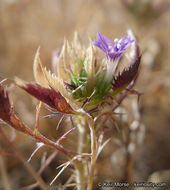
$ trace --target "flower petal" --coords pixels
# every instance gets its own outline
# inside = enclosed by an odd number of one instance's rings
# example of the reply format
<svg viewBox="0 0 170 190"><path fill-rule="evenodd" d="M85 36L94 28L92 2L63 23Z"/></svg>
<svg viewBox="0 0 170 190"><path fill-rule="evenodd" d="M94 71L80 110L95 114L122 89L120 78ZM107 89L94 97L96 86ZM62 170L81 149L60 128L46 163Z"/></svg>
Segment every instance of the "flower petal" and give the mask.
<svg viewBox="0 0 170 190"><path fill-rule="evenodd" d="M97 41L93 42L93 46L94 45L98 47L105 52L108 59L111 60L119 59L124 51L129 47L134 40L132 40L130 39L130 35L124 37L119 40L117 39L114 45L113 43L110 39L105 36L101 35L103 34L98 33L97 36Z"/></svg>
<svg viewBox="0 0 170 190"><path fill-rule="evenodd" d="M22 80L16 77L15 79L16 85L23 89L30 94L41 101L59 112L70 114L76 113L75 112L67 102L63 96L58 92L50 88L46 88L39 85L40 84L33 83L29 83Z"/></svg>
<svg viewBox="0 0 170 190"><path fill-rule="evenodd" d="M109 52L109 48L110 46L113 47L113 44L111 40L107 37L99 33L97 33L97 42L96 40L93 44L100 48L101 49L107 54Z"/></svg>
<svg viewBox="0 0 170 190"><path fill-rule="evenodd" d="M114 48L114 50L118 52L119 53L121 53L130 46L133 41L134 43L134 40L131 40L130 35L128 35L121 38L121 39L116 41Z"/></svg>

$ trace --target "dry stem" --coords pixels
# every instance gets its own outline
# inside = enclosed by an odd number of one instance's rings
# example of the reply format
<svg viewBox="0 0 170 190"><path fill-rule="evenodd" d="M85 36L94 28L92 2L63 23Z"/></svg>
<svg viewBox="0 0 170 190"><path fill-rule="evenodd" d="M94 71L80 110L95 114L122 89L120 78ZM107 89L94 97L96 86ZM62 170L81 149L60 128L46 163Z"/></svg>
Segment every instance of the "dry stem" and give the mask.
<svg viewBox="0 0 170 190"><path fill-rule="evenodd" d="M88 147L88 125L86 116L79 116L75 118L77 119L76 120L78 125L77 125L79 132L78 153L80 154L87 153L89 148ZM78 185L78 190L86 190L87 175L86 168L86 161L84 160L82 160L77 163L76 171L77 169L76 183L80 185Z"/></svg>
<svg viewBox="0 0 170 190"><path fill-rule="evenodd" d="M16 156L24 165L28 170L34 177L37 181L43 190L49 190L49 188L48 188L43 180L39 174L37 173L36 172L27 161L21 154L14 145L15 144L11 143L3 131L1 127L0 128L0 134L1 136L4 140L9 146L12 150Z"/></svg>
<svg viewBox="0 0 170 190"><path fill-rule="evenodd" d="M7 122L10 126L21 132L23 132L23 133L32 137L38 141L42 142L44 144L54 148L59 151L66 155L67 157L71 158L77 154L73 152L64 148L52 141L48 139L41 134L36 130L36 132L31 130L30 128L29 128L22 122L16 117L17 116L13 114L11 117L11 118L10 122Z"/></svg>
<svg viewBox="0 0 170 190"><path fill-rule="evenodd" d="M92 190L93 186L94 174L95 168L96 158L96 154L95 139L95 133L94 122L93 118L90 118L89 125L90 130L91 142L91 165L90 174L88 180L88 186L87 190Z"/></svg>

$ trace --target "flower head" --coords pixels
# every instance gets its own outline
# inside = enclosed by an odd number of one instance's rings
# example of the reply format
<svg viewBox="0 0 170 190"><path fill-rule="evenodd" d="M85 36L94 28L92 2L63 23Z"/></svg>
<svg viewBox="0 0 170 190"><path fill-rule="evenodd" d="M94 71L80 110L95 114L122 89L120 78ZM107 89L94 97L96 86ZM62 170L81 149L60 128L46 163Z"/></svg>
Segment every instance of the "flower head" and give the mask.
<svg viewBox="0 0 170 190"><path fill-rule="evenodd" d="M98 47L106 53L107 61L106 75L105 79L109 81L113 81L112 80L115 74L118 69L119 64L120 60L121 57L124 52L133 42L134 45L135 41L135 38L133 34L131 33L130 32L127 36L120 38L122 39L117 39L117 37L114 41L114 43L107 37L99 33L97 35L97 41L93 42L94 45Z"/></svg>
<svg viewBox="0 0 170 190"><path fill-rule="evenodd" d="M108 59L112 60L119 59L123 52L130 46L133 41L134 43L134 40L131 40L129 35L124 37L120 39L115 39L114 42L116 43L114 43L107 37L99 33L97 35L97 41L93 42L94 45L98 47L105 52Z"/></svg>
<svg viewBox="0 0 170 190"><path fill-rule="evenodd" d="M39 57L39 49L37 52L35 57L33 70L36 82L30 83L31 82L26 82L18 78L15 79L16 84L33 96L46 104L51 108L59 112L66 114L74 114L82 112L82 107L87 112L103 102L105 96L113 96L120 92L136 78L140 61L140 57L139 48L132 32L119 40L115 40L114 45L109 38L98 33L97 36L97 41L90 43L89 47L85 48L80 42L76 33L72 44L65 40L62 48L59 54L55 55L52 63L53 67L53 73L47 70L42 64ZM116 72L120 64L120 58L124 52L131 44L131 53L129 54L128 67L121 72ZM107 59L103 58L102 60L97 59L95 45L101 49L106 53Z"/></svg>

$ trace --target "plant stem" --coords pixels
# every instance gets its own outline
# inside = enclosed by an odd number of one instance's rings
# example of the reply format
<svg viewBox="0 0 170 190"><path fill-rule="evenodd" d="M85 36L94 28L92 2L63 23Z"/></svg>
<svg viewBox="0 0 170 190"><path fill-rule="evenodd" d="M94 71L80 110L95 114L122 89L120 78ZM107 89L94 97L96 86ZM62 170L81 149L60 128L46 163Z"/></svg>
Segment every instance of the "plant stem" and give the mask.
<svg viewBox="0 0 170 190"><path fill-rule="evenodd" d="M84 122L79 123L78 127L79 133L79 138L78 153L80 154L89 152L89 147L90 149L89 144L90 146L89 142L90 138L89 140L89 129L87 119L86 117L81 116L80 120Z"/></svg>
<svg viewBox="0 0 170 190"><path fill-rule="evenodd" d="M49 190L49 188L48 188L43 180L39 174L37 173L36 172L27 161L21 154L14 145L15 144L11 143L3 131L1 127L0 128L0 133L5 142L6 142L15 154L16 156L24 165L33 176L39 184L42 189L45 190Z"/></svg>
<svg viewBox="0 0 170 190"><path fill-rule="evenodd" d="M94 121L91 117L89 123L90 132L91 140L91 167L90 174L88 180L88 186L87 190L92 190L93 186L94 173L95 169L96 158L96 154L95 139L95 134Z"/></svg>
<svg viewBox="0 0 170 190"><path fill-rule="evenodd" d="M75 166L76 168L76 175L77 173L76 178L76 183L79 185L77 186L78 188L76 189L81 190L86 190L86 178L84 165L81 160L78 164L77 162Z"/></svg>
<svg viewBox="0 0 170 190"><path fill-rule="evenodd" d="M86 117L81 116L77 116L76 119L79 132L78 148L78 152L81 156L82 153L87 153L89 149L88 138L88 124L86 118ZM76 164L77 176L76 180L77 184L81 184L78 186L78 190L86 190L87 175L86 168L86 161L84 160L82 160Z"/></svg>
<svg viewBox="0 0 170 190"><path fill-rule="evenodd" d="M22 122L19 120L15 114L12 114L11 119L10 117L10 121L4 121L12 127L21 132L34 138L34 139L43 143L46 145L50 146L61 152L67 156L67 157L71 158L77 154L69 150L64 149L62 146L58 145L54 142L48 139L38 132L35 132L33 131Z"/></svg>
<svg viewBox="0 0 170 190"><path fill-rule="evenodd" d="M133 182L132 181L132 175L133 163L133 159L131 154L129 153L127 153L126 160L125 170L124 174L123 181L125 181L129 183Z"/></svg>

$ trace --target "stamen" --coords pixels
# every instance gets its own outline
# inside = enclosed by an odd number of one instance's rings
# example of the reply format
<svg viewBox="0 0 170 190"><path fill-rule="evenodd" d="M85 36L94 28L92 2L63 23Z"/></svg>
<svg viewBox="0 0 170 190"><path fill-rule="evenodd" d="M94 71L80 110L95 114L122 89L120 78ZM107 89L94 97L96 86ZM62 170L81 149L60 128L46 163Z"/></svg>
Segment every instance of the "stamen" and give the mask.
<svg viewBox="0 0 170 190"><path fill-rule="evenodd" d="M113 50L113 48L111 44L109 44L108 47L109 51Z"/></svg>
<svg viewBox="0 0 170 190"><path fill-rule="evenodd" d="M115 44L118 40L118 38L115 38L114 40Z"/></svg>
<svg viewBox="0 0 170 190"><path fill-rule="evenodd" d="M117 49L119 49L121 46L120 41L117 45Z"/></svg>

